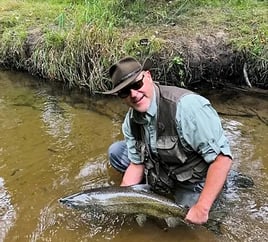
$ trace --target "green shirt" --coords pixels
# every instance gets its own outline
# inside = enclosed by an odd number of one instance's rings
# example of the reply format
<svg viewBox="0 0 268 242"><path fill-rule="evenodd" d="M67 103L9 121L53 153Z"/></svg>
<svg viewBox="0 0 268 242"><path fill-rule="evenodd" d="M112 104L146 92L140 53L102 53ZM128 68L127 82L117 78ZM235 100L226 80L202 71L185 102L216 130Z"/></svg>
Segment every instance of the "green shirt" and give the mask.
<svg viewBox="0 0 268 242"><path fill-rule="evenodd" d="M232 157L228 140L225 136L224 133L219 116L207 99L197 94L188 94L181 98L177 105L176 120L178 135L185 150L193 150L199 153L203 157L205 161L209 163L213 162L220 153ZM144 125L145 129L145 137L151 148L152 152L156 153L156 129L157 109L156 96L154 92L153 99L151 105L146 113L142 113L137 117L135 117L136 121ZM126 116L122 126L122 130L125 138L128 149L128 157L134 164L141 164L141 158L135 147L135 139L131 132L129 120L133 112L129 111Z"/></svg>

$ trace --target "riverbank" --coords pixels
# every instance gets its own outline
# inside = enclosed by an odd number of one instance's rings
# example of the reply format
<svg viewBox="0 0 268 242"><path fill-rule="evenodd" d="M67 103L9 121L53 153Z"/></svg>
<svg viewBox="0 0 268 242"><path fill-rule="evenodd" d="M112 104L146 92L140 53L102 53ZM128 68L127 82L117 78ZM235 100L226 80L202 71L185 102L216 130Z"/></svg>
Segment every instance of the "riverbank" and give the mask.
<svg viewBox="0 0 268 242"><path fill-rule="evenodd" d="M122 56L129 55L135 56L142 61L149 56L153 61L152 71L156 80L164 84L171 84L188 88L199 87L218 87L228 84L253 86L267 89L268 85L268 3L264 1L249 0L243 1L233 0L223 3L217 0L197 1L148 1L138 0L134 1L98 0L72 1L68 0L54 1L20 1L2 0L0 4L0 67L8 69L12 68L25 71L50 81L59 81L70 87L85 88L90 94L110 87L107 71L108 67Z"/></svg>

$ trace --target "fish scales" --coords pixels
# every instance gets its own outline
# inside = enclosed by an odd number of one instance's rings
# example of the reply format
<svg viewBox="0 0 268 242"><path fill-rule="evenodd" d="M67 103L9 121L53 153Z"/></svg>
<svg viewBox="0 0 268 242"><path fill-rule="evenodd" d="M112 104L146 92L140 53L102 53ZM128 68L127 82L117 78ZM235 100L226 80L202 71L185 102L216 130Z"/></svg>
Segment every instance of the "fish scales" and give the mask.
<svg viewBox="0 0 268 242"><path fill-rule="evenodd" d="M60 199L59 202L73 208L80 209L92 210L96 211L96 210L119 214L143 214L149 216L160 218L176 217L182 219L184 218L186 213L185 209L166 197L157 194L151 191L148 185L135 185L137 186L117 187L107 187L95 188L83 191Z"/></svg>

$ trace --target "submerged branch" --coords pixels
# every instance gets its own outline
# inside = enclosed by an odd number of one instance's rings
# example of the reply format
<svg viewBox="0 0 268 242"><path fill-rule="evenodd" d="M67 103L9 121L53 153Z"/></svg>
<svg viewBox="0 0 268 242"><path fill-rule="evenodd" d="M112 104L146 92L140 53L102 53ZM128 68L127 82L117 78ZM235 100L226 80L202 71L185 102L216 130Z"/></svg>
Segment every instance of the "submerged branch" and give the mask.
<svg viewBox="0 0 268 242"><path fill-rule="evenodd" d="M253 113L246 112L242 113L237 113L242 111L236 110L234 110L238 112L236 113L230 113L222 112L218 111L217 113L221 116L228 116L245 117L251 117L249 118L257 117L260 121L266 125L268 125L268 120L267 120L261 116L259 114L255 109L251 108L250 109Z"/></svg>
<svg viewBox="0 0 268 242"><path fill-rule="evenodd" d="M259 114L255 109L251 108L249 109L256 114L254 115L257 116L260 121L265 124L268 125L268 120L267 120L259 115Z"/></svg>

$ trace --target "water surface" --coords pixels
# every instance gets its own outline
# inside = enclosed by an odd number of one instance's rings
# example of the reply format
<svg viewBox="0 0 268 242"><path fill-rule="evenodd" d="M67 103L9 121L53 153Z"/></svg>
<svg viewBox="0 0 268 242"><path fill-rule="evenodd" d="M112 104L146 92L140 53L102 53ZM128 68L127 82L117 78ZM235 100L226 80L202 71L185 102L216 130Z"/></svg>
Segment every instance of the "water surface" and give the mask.
<svg viewBox="0 0 268 242"><path fill-rule="evenodd" d="M225 216L221 218L221 235L216 234L206 228L198 226L192 228L182 225L174 229L165 230L150 220L143 227L139 227L133 218L122 216L101 216L95 217L90 214L67 209L59 205L57 200L62 196L88 188L93 187L119 184L121 176L109 166L107 158L107 148L113 142L122 138L121 129L121 123L127 108L118 100L95 96L90 98L78 91L71 92L63 88L56 88L26 74L6 72L1 71L0 76L0 231L0 241L105 241L109 240L117 242L126 241L170 241L263 241L268 240L267 226L268 222L267 179L268 157L267 152L268 140L267 136L268 106L268 95L250 95L242 92L228 91L205 93L219 112L227 135L230 139L234 156L233 169L248 175L254 179L255 185L251 188L229 188L226 196L225 209Z"/></svg>

